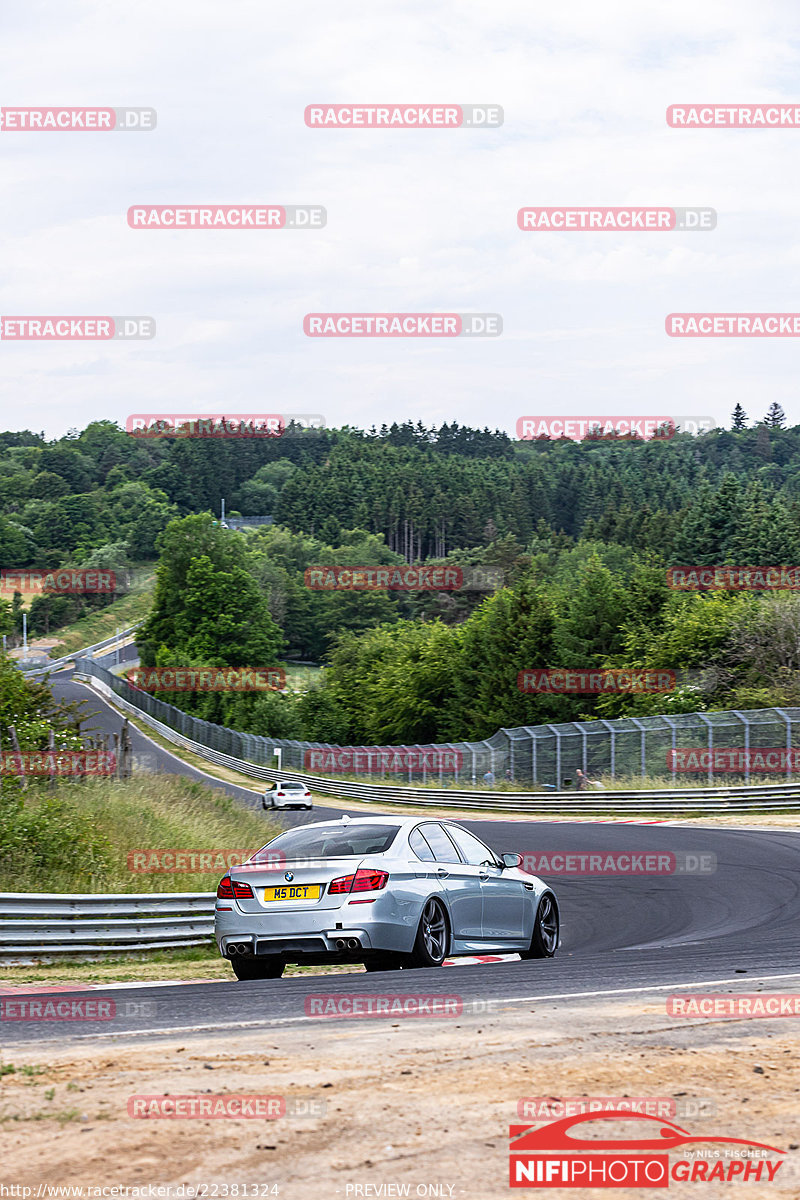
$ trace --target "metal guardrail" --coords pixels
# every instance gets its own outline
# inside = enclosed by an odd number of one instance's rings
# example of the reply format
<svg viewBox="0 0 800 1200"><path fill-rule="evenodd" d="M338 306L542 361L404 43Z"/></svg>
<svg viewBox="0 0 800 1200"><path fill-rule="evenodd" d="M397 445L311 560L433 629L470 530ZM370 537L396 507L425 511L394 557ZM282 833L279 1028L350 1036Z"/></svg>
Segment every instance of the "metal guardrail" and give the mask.
<svg viewBox="0 0 800 1200"><path fill-rule="evenodd" d="M660 816L715 812L737 812L800 811L800 783L663 790L654 791L606 790L599 792L538 792L444 789L376 784L326 779L316 775L271 768L216 751L183 735L123 698L94 673L90 676L76 673L75 678L93 682L98 691L124 711L142 721L165 739L209 761L262 781L282 779L300 782L319 794L369 803L477 811L492 811L547 815L585 815L609 813L648 813Z"/></svg>
<svg viewBox="0 0 800 1200"><path fill-rule="evenodd" d="M146 950L205 945L214 933L214 893L106 894L86 895L76 894L0 893L0 956L58 954Z"/></svg>
<svg viewBox="0 0 800 1200"><path fill-rule="evenodd" d="M90 657L85 660L87 673L109 683L117 695L195 742L232 757L271 767L277 751L284 771L327 774L326 757L332 753L335 773L355 750L370 763L370 754L377 754L376 769L386 753L400 751L406 785L446 789L449 784L474 790L493 781L530 782L531 788L566 789L579 768L588 778L642 778L671 774L671 788L676 789L684 782L682 771L703 769L703 786L728 785L730 772L716 763L718 749L737 755L744 786L759 782L749 778L764 769L757 761L760 751L776 752L785 765L785 781L792 783L799 776L797 763L800 752L800 707L789 708L681 713L502 728L483 741L387 747L348 747L245 732L208 721L132 685L125 677L114 678ZM371 774L382 777L381 782L400 782L393 767L389 780L383 767ZM687 754L695 754L698 767L685 766Z"/></svg>
<svg viewBox="0 0 800 1200"><path fill-rule="evenodd" d="M132 635L141 623L139 622L132 626L113 635L97 643L70 654L57 659L48 661L47 665L34 668L22 672L28 677L43 674L85 657L93 655L97 651L117 643Z"/></svg>

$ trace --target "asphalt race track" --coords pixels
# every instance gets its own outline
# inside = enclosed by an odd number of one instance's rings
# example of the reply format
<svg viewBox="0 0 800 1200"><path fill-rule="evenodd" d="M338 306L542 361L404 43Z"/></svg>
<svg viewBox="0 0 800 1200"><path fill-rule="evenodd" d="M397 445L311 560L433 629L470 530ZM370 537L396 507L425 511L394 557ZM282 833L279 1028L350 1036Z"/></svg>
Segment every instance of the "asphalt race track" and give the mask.
<svg viewBox="0 0 800 1200"><path fill-rule="evenodd" d="M616 876L552 878L562 915L562 945L556 959L445 967L438 971L337 975L244 982L219 982L158 986L116 987L108 992L118 1007L111 1034L107 1022L80 1022L80 1034L61 1024L57 1040L103 1039L123 1035L154 1039L172 1032L225 1032L307 1020L303 1003L310 993L386 993L387 983L400 992L423 988L429 994L452 994L455 986L465 1002L487 1000L513 1002L612 995L648 989L658 991L709 984L778 990L780 979L800 975L800 832L673 825L466 819L462 822L499 852L691 852L717 855L714 873L630 878ZM122 718L66 673L53 677L53 691L59 698L89 700L93 727L118 732ZM160 769L202 779L204 774L168 755L132 728L134 752L156 755ZM53 1024L25 1022L9 1023L4 1030L4 1043L54 1040ZM334 817L345 811L324 806L311 813L280 815L287 824ZM255 792L214 780L214 784L252 806L259 801Z"/></svg>

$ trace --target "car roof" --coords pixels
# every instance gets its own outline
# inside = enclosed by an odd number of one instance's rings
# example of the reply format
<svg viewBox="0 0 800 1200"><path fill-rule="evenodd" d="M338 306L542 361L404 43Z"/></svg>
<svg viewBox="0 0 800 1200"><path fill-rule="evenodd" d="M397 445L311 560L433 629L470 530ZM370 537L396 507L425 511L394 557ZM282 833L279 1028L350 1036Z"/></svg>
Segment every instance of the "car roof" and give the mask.
<svg viewBox="0 0 800 1200"><path fill-rule="evenodd" d="M400 829L413 827L421 822L440 822L457 824L457 822L451 822L449 818L439 818L422 814L411 817L385 817L381 816L350 818L344 823L341 818L336 820L305 823L302 828L317 828L322 826L344 828L352 826L379 824Z"/></svg>

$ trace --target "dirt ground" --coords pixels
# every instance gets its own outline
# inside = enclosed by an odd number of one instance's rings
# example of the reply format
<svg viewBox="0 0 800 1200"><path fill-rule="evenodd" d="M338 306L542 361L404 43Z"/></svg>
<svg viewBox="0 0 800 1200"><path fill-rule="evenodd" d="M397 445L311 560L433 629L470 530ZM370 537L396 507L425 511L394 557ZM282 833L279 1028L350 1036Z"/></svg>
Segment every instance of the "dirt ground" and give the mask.
<svg viewBox="0 0 800 1200"><path fill-rule="evenodd" d="M50 652L48 651L63 644L61 640L55 637L49 636L49 637L28 638L28 654L34 651L44 653ZM20 658L24 656L25 651L23 646L8 649L8 654L9 658Z"/></svg>
<svg viewBox="0 0 800 1200"><path fill-rule="evenodd" d="M274 1195L290 1200L399 1195L487 1198L509 1195L508 1136L510 1123L532 1123L517 1111L522 1098L643 1097L674 1099L679 1109L670 1119L693 1135L751 1138L789 1151L773 1183L740 1183L748 1198L800 1196L800 1061L797 1019L705 1021L667 1019L662 996L618 1002L526 1003L448 1018L360 1019L279 1024L243 1034L147 1042L108 1036L67 1049L53 1044L13 1048L2 1060L16 1069L0 1082L0 1182L21 1185L173 1185L165 1198L192 1195L179 1185L208 1185L207 1196ZM290 1111L275 1119L136 1119L127 1114L132 1096L213 1096L230 1093L284 1097ZM670 1183L670 1195L728 1195L737 1184ZM607 1189L580 1188L554 1194L607 1197ZM642 1196L642 1190L616 1189L615 1196Z"/></svg>

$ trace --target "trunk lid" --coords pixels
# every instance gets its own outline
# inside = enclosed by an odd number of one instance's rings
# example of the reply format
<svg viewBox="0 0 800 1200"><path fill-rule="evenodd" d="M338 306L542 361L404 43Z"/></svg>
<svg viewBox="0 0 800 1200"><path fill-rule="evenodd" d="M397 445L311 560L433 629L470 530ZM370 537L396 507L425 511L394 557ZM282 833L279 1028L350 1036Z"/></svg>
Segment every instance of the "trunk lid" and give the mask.
<svg viewBox="0 0 800 1200"><path fill-rule="evenodd" d="M330 894L328 890L331 881L344 876L353 875L366 860L363 855L326 858L288 860L278 865L246 865L230 869L231 878L249 884L255 895L251 898L237 898L235 902L240 910L246 913L282 912L338 909L350 899L349 893ZM296 891L301 888L318 889L318 894L303 896ZM276 893L270 889L280 889L275 899Z"/></svg>

